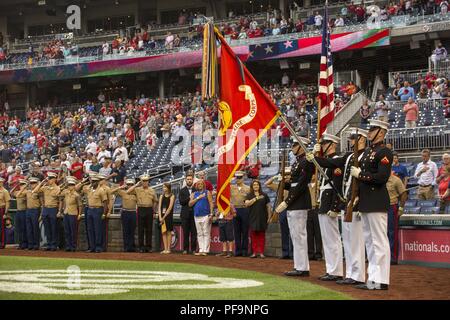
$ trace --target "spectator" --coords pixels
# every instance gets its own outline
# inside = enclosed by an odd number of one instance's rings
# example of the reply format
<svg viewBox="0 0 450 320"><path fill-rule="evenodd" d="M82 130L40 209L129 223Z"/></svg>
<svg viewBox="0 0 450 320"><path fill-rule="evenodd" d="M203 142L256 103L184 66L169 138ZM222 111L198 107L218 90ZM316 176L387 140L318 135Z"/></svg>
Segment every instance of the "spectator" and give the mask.
<svg viewBox="0 0 450 320"><path fill-rule="evenodd" d="M300 114L299 116L299 120L298 124L296 128L296 131L299 136L309 138L310 136L310 126L306 120L306 118L305 114Z"/></svg>
<svg viewBox="0 0 450 320"><path fill-rule="evenodd" d="M441 42L438 42L434 51L433 50L433 54L431 56L431 60L433 63L434 69L437 70L439 62L446 59L447 57L447 51L445 47L444 48Z"/></svg>
<svg viewBox="0 0 450 320"><path fill-rule="evenodd" d="M267 228L269 216L271 212L270 199L262 190L260 180L254 180L250 187L250 191L245 202L245 206L249 209L249 216L250 234L252 246L252 254L249 258L256 258L258 253L261 258L265 258L264 254L265 236L265 232Z"/></svg>
<svg viewBox="0 0 450 320"><path fill-rule="evenodd" d="M29 138L28 138L23 146L22 150L23 150L25 158L25 161L29 161L33 158L34 152L34 146L31 142Z"/></svg>
<svg viewBox="0 0 450 320"><path fill-rule="evenodd" d="M441 212L445 212L446 208L450 206L450 166L446 166L444 174L443 177L440 181L438 187L439 195L439 199L441 203Z"/></svg>
<svg viewBox="0 0 450 320"><path fill-rule="evenodd" d="M109 177L112 173L111 163L111 159L110 156L105 156L103 160L102 167L100 168L99 169L98 173L107 177Z"/></svg>
<svg viewBox="0 0 450 320"><path fill-rule="evenodd" d="M370 116L371 112L369 104L367 99L365 99L362 106L360 108L360 112L361 122L361 126L365 126L368 124L368 120Z"/></svg>
<svg viewBox="0 0 450 320"><path fill-rule="evenodd" d="M173 49L173 45L174 37L171 33L170 31L169 31L165 39L165 45L164 45L166 49Z"/></svg>
<svg viewBox="0 0 450 320"><path fill-rule="evenodd" d="M436 182L439 183L442 179L444 177L445 173L447 167L450 167L450 154L446 153L445 152L442 156L442 164L439 169L438 172L438 177L436 178Z"/></svg>
<svg viewBox="0 0 450 320"><path fill-rule="evenodd" d="M418 200L430 200L434 199L434 187L436 184L436 180L438 172L437 166L434 162L430 160L430 152L427 148L422 151L422 161L417 165L414 176L419 179L418 180L419 187L418 192Z"/></svg>
<svg viewBox="0 0 450 320"><path fill-rule="evenodd" d="M390 105L388 101L385 101L385 97L382 93L379 97L379 99L376 103L375 106L375 110L378 120L388 122L389 111L390 109Z"/></svg>
<svg viewBox="0 0 450 320"><path fill-rule="evenodd" d="M70 171L71 175L75 177L78 181L82 180L83 176L83 163L82 163L80 158L79 157L75 157L73 162L70 167Z"/></svg>
<svg viewBox="0 0 450 320"><path fill-rule="evenodd" d="M396 86L396 88L394 88L392 95L394 99L395 100L399 101L400 99L399 93L401 88L401 84L399 83L397 83Z"/></svg>
<svg viewBox="0 0 450 320"><path fill-rule="evenodd" d="M15 230L14 226L12 225L11 218L9 217L5 217L4 224L5 222L5 227L4 232L5 230L4 240L6 245L15 244L14 236Z"/></svg>
<svg viewBox="0 0 450 320"><path fill-rule="evenodd" d="M415 99L415 97L414 88L411 87L408 81L405 81L403 87L402 86L398 92L398 96L399 96L401 101L408 101L409 98Z"/></svg>
<svg viewBox="0 0 450 320"><path fill-rule="evenodd" d="M112 178L112 182L116 184L122 185L123 184L127 173L126 169L123 165L123 164L122 160L116 160L113 165L111 172L111 175L108 177Z"/></svg>
<svg viewBox="0 0 450 320"><path fill-rule="evenodd" d="M397 152L394 152L393 155L393 159L392 170L396 176L398 176L406 187L407 184L408 174L406 167L399 162L399 157Z"/></svg>
<svg viewBox="0 0 450 320"><path fill-rule="evenodd" d="M345 25L344 18L343 20L342 16L338 16L335 21L334 26L337 27L343 27Z"/></svg>
<svg viewBox="0 0 450 320"><path fill-rule="evenodd" d="M314 25L316 29L320 29L322 26L323 17L320 15L318 11L316 11L314 18Z"/></svg>
<svg viewBox="0 0 450 320"><path fill-rule="evenodd" d="M403 107L403 111L405 114L405 122L406 128L415 128L418 118L419 113L419 109L417 105L414 101L412 97L408 98L408 103Z"/></svg>
<svg viewBox="0 0 450 320"><path fill-rule="evenodd" d="M197 237L199 248L199 252L194 255L199 255L206 256L210 249L211 223L212 222L213 210L214 207L211 192L205 189L205 185L204 181L200 178L195 184L197 191L193 192L190 197L189 206L193 207L194 211L194 216L197 233Z"/></svg>
<svg viewBox="0 0 450 320"><path fill-rule="evenodd" d="M163 194L160 195L159 199L158 212L158 216L162 234L164 249L161 253L164 254L170 254L171 252L172 235L173 227L173 211L175 200L175 196L172 192L170 183L164 183L163 188Z"/></svg>

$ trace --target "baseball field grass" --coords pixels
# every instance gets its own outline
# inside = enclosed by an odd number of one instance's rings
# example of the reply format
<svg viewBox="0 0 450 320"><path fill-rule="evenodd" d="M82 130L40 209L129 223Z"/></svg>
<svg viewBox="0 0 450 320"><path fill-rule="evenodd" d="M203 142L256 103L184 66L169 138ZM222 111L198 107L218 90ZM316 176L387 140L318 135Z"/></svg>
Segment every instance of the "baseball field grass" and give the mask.
<svg viewBox="0 0 450 320"><path fill-rule="evenodd" d="M39 300L44 299L67 300L71 299L82 300L144 299L215 300L251 300L255 299L268 300L286 299L291 300L340 300L351 299L346 295L323 287L299 280L250 271L182 263L145 262L114 260L73 259L0 256L0 300L10 299Z"/></svg>

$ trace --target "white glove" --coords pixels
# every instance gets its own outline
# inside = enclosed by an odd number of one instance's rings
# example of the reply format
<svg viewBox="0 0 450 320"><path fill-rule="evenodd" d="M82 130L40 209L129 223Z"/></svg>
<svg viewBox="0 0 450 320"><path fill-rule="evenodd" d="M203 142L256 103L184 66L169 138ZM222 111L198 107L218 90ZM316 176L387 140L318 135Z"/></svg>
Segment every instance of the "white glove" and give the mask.
<svg viewBox="0 0 450 320"><path fill-rule="evenodd" d="M361 169L354 166L352 166L351 169L351 176L357 178L359 178L360 172L361 174Z"/></svg>
<svg viewBox="0 0 450 320"><path fill-rule="evenodd" d="M314 154L312 152L308 152L305 157L308 162L312 162L314 158Z"/></svg>
<svg viewBox="0 0 450 320"><path fill-rule="evenodd" d="M354 216L357 220L361 220L361 212L357 211L355 213L354 211Z"/></svg>
<svg viewBox="0 0 450 320"><path fill-rule="evenodd" d="M276 207L275 212L279 214L287 209L288 206L286 202L284 201L282 202Z"/></svg>
<svg viewBox="0 0 450 320"><path fill-rule="evenodd" d="M339 212L335 212L331 210L330 209L327 213L327 215L331 218L337 218L339 216Z"/></svg>
<svg viewBox="0 0 450 320"><path fill-rule="evenodd" d="M313 153L317 153L321 151L321 145L319 144L315 144L313 148Z"/></svg>
<svg viewBox="0 0 450 320"><path fill-rule="evenodd" d="M399 207L398 210L398 214L397 212L398 217L402 216L404 213L404 208L403 207Z"/></svg>

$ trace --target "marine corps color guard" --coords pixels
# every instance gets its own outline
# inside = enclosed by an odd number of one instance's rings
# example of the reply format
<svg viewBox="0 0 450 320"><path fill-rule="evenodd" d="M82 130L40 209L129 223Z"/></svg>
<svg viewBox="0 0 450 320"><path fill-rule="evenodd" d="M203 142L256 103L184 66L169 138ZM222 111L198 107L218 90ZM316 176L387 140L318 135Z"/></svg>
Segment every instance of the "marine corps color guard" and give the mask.
<svg viewBox="0 0 450 320"><path fill-rule="evenodd" d="M390 247L387 232L387 215L390 204L390 200L386 185L390 175L393 158L392 151L384 145L384 139L388 130L389 123L382 121L373 119L369 120L370 126L368 136L371 145L365 149L361 159L359 168L354 166L351 167L351 175L359 180L359 212L361 212L364 235L368 258L368 281L364 284L356 285L357 288L369 290L387 290L389 285L390 271Z"/></svg>
<svg viewBox="0 0 450 320"><path fill-rule="evenodd" d="M287 218L293 244L294 269L283 273L287 276L298 276L305 277L309 276L309 265L306 227L308 210L312 208L311 203L311 199L308 186L314 173L314 165L305 159L305 152L297 141L293 142L291 151L296 158L294 163L291 168L291 182L285 184L285 189L289 191L288 196L274 211L279 214L287 209ZM303 143L306 145L310 143L310 140L306 138L301 138Z"/></svg>
<svg viewBox="0 0 450 320"><path fill-rule="evenodd" d="M328 180L331 180L338 190L342 184L342 170L339 168L328 168L324 170L327 177L321 176L319 181L320 185L319 192L319 221L324 253L326 268L326 274L318 278L323 281L333 281L342 280L343 274L343 258L341 237L339 231L338 217L340 213L341 202L337 194L332 188ZM320 144L315 146L314 151L321 151L327 159L334 159L339 157L336 153L336 148L341 139L331 134L324 133L321 138ZM308 154L306 160L312 155Z"/></svg>

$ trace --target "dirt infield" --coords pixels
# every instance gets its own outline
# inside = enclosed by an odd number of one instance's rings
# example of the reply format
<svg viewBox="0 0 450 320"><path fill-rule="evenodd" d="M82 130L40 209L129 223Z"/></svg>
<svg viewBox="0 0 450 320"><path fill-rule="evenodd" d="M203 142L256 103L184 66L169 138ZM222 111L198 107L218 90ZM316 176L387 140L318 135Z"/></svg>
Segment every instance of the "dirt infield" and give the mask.
<svg viewBox="0 0 450 320"><path fill-rule="evenodd" d="M326 282L316 279L325 272L324 261L310 261L310 268L311 276L307 278L292 278L296 281L300 279L338 291L345 293L356 299L403 299L408 300L435 299L450 299L450 269L440 269L406 265L396 265L391 267L391 284L388 291L367 291L356 289L351 286L344 286L338 285L333 282ZM21 251L14 249L0 250L0 255L56 258L106 259L167 262L191 263L230 268L242 269L267 273L277 275L281 275L284 271L292 269L293 262L289 260L282 260L274 258L259 259L252 259L240 257L230 258L211 256L199 256L175 254L167 255L162 255L158 253L129 253L111 252L96 254L80 252L73 253L69 252Z"/></svg>

